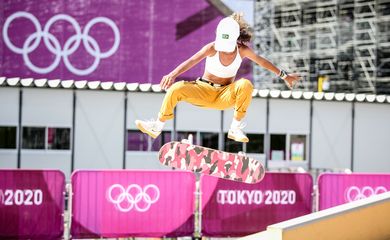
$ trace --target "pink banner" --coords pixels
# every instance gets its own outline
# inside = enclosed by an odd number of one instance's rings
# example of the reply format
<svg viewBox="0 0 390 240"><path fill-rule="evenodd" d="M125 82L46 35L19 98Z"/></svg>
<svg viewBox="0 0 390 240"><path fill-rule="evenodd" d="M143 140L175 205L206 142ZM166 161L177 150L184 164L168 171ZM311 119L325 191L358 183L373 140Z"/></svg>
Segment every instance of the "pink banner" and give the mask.
<svg viewBox="0 0 390 240"><path fill-rule="evenodd" d="M192 236L194 229L194 204L195 178L194 173L178 171L140 171L120 170L92 171L76 171L72 176L72 189L73 193L72 206L72 219L71 234L74 238L115 237L167 237Z"/></svg>
<svg viewBox="0 0 390 240"><path fill-rule="evenodd" d="M208 176L202 176L201 180L202 202L202 232L204 236L213 237L239 237L265 230L268 225L307 214L311 213L312 199L312 176L308 174L274 173L266 173L264 180L257 184L248 184L231 181Z"/></svg>
<svg viewBox="0 0 390 240"><path fill-rule="evenodd" d="M37 239L41 240L54 239L61 239L63 234L63 228L64 224L63 219L64 206L65 178L62 172L55 170L0 170L0 239Z"/></svg>
<svg viewBox="0 0 390 240"><path fill-rule="evenodd" d="M390 174L365 174L361 173L343 174L337 174L328 173L324 174L321 174L318 179L319 197L319 210L325 209L350 202L360 199L366 198L371 196L390 191Z"/></svg>

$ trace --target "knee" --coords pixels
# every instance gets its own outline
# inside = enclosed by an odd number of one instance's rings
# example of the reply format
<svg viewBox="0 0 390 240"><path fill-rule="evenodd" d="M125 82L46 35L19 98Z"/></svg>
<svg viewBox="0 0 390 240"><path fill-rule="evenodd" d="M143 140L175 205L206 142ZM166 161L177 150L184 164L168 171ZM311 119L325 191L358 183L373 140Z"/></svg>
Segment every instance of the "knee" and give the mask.
<svg viewBox="0 0 390 240"><path fill-rule="evenodd" d="M185 85L185 81L180 81L175 83L168 89L168 93L171 94L175 94L180 93L182 89L183 89Z"/></svg>
<svg viewBox="0 0 390 240"><path fill-rule="evenodd" d="M244 90L247 91L253 91L254 87L251 81L247 79L241 78L243 79L238 80L237 84L239 88Z"/></svg>

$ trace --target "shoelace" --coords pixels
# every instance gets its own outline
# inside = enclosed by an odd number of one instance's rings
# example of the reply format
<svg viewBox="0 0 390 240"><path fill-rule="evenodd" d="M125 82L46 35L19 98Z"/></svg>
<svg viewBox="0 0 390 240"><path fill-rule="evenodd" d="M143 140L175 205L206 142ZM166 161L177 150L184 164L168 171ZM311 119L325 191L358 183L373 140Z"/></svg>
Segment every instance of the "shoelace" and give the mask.
<svg viewBox="0 0 390 240"><path fill-rule="evenodd" d="M247 123L245 122L241 122L239 126L240 129L242 129L246 127L247 125Z"/></svg>
<svg viewBox="0 0 390 240"><path fill-rule="evenodd" d="M149 127L153 129L151 130L158 131L158 126L155 120L153 119L149 119L151 120L147 120L145 121L148 126L151 126Z"/></svg>
<svg viewBox="0 0 390 240"><path fill-rule="evenodd" d="M241 130L247 126L247 123L245 122L241 122L240 125L232 129L234 130L238 129L236 130L240 130L243 131Z"/></svg>

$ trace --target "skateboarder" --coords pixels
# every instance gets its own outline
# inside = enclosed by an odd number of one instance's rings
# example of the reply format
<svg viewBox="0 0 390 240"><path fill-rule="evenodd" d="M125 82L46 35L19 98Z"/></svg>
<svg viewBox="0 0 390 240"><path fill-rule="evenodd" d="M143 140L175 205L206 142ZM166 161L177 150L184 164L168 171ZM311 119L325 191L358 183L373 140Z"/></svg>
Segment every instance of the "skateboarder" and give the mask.
<svg viewBox="0 0 390 240"><path fill-rule="evenodd" d="M164 126L165 121L173 118L174 109L179 101L185 101L197 106L217 109L222 110L229 108L234 107L234 116L227 137L239 142L248 142L249 140L242 130L244 126L242 122L252 98L253 84L248 80L243 78L235 81L235 77L240 66L243 58L247 58L282 78L290 89L298 81L300 77L294 74L289 74L273 65L273 64L264 58L255 54L253 50L248 46L252 36L248 25L244 20L241 14L234 13L232 16L222 19L219 23L216 30L216 37L215 41L207 44L190 58L183 62L171 72L163 77L160 83L161 88L167 91L156 120L147 121L135 120L136 126L143 132L155 138L160 134ZM180 75L193 67L206 57L206 62L203 76L193 81L180 81L175 83L175 79Z"/></svg>

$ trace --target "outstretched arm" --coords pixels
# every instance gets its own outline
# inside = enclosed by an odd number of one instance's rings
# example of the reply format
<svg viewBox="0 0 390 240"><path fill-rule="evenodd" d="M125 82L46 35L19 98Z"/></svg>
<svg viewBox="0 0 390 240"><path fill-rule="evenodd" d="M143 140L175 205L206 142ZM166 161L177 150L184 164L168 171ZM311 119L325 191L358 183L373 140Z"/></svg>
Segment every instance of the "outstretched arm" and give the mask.
<svg viewBox="0 0 390 240"><path fill-rule="evenodd" d="M174 83L176 78L180 75L193 67L206 57L212 53L213 49L213 43L210 43L206 45L191 57L183 62L179 65L171 72L163 77L160 83L161 88L163 89L167 89Z"/></svg>
<svg viewBox="0 0 390 240"><path fill-rule="evenodd" d="M272 72L283 79L286 83L289 88L292 89L292 88L295 83L296 82L300 80L300 76L296 74L289 74L286 73L282 70L278 68L272 63L266 59L256 54L252 49L248 47L244 47L243 52L242 50L243 56L248 58L260 66ZM284 76L284 74L288 74L287 75Z"/></svg>

